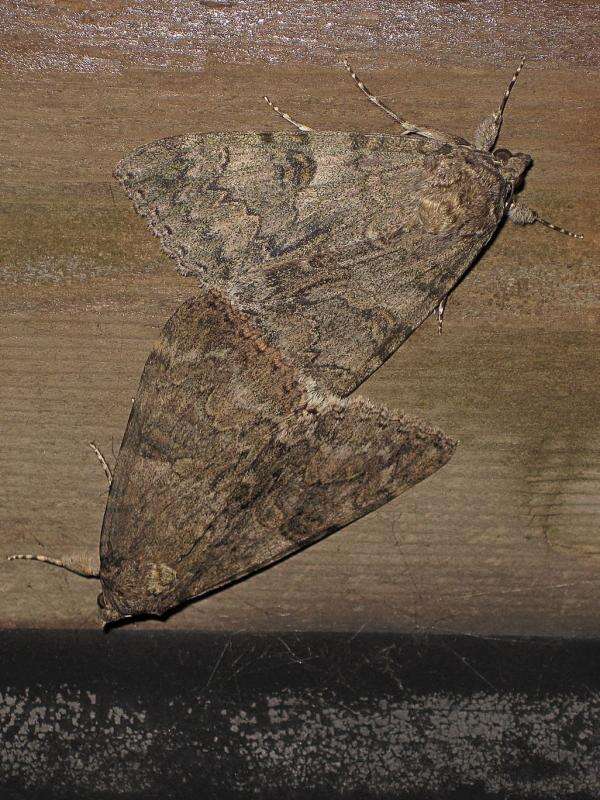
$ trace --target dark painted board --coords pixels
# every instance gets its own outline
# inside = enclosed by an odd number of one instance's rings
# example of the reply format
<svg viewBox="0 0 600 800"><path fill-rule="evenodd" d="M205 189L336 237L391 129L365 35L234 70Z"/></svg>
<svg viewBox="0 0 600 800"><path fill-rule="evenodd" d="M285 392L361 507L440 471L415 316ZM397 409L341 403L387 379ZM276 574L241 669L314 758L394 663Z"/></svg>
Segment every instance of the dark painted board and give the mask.
<svg viewBox="0 0 600 800"><path fill-rule="evenodd" d="M3 800L43 798L144 798L273 798L290 799L337 798L415 800L456 798L540 800L563 797L596 798L600 789L600 674L598 670L600 644L589 642L374 635L237 634L227 635L140 633L125 628L111 633L19 631L0 634L0 788Z"/></svg>

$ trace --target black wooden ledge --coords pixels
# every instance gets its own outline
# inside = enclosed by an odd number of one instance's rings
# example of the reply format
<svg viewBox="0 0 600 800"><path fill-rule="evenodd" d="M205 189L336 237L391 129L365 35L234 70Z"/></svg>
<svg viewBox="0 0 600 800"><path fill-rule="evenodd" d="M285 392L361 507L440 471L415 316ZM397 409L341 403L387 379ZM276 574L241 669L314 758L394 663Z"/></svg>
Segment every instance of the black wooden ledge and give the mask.
<svg viewBox="0 0 600 800"><path fill-rule="evenodd" d="M231 635L122 629L100 632L18 630L0 632L0 796L3 800L45 798L216 798L295 798L379 798L597 798L600 793L600 643L587 641L514 640L440 636L424 637L365 634Z"/></svg>

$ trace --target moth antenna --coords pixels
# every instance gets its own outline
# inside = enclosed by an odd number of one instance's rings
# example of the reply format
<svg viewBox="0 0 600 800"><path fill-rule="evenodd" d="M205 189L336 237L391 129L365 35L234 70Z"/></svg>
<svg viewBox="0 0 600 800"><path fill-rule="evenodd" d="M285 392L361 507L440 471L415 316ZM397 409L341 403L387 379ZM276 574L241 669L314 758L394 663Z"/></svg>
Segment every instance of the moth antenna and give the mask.
<svg viewBox="0 0 600 800"><path fill-rule="evenodd" d="M511 93L525 62L525 56L522 56L521 60L506 89L497 110L483 120L476 130L473 141L476 148L487 151L492 151L499 136L503 120L503 116L505 108Z"/></svg>
<svg viewBox="0 0 600 800"><path fill-rule="evenodd" d="M87 578L99 578L99 567L94 562L93 558L88 556L83 556L80 560L73 557L67 557L63 559L53 559L43 555L35 554L14 554L7 558L8 561L15 560L25 560L36 561L53 565Z"/></svg>
<svg viewBox="0 0 600 800"><path fill-rule="evenodd" d="M574 238L582 240L584 238L582 234L576 233L562 227L556 225L541 217L533 210L519 202L513 202L508 209L508 216L514 224L523 225L538 223L553 230Z"/></svg>
<svg viewBox="0 0 600 800"><path fill-rule="evenodd" d="M523 55L518 66L513 75L506 89L497 112L496 112L501 121L507 103L513 88L524 65L526 59L526 55Z"/></svg>
<svg viewBox="0 0 600 800"><path fill-rule="evenodd" d="M418 126L405 120L394 112L384 103L371 93L354 71L347 60L342 63L362 93L375 105L382 110L403 128L403 135L414 134L437 141L462 146L470 146L467 141L459 137L454 137L432 129L424 128Z"/></svg>
<svg viewBox="0 0 600 800"><path fill-rule="evenodd" d="M406 129L412 130L415 126L411 125L393 111L384 103L371 93L362 80L357 75L347 60L344 60L343 63L345 68L359 89L369 100L372 103L383 111L396 122Z"/></svg>
<svg viewBox="0 0 600 800"><path fill-rule="evenodd" d="M314 129L304 124L298 122L293 119L286 113L280 110L278 106L274 105L271 101L268 96L264 96L264 99L273 111L287 121L297 128L302 131L309 132L313 131Z"/></svg>
<svg viewBox="0 0 600 800"><path fill-rule="evenodd" d="M577 233L556 225L540 217L536 217L536 222L541 224L555 231L559 232L575 239L584 240L584 235Z"/></svg>
<svg viewBox="0 0 600 800"><path fill-rule="evenodd" d="M89 446L93 451L97 457L100 463L105 474L107 481L109 489L113 480L113 475L111 470L106 460L103 455L94 442L89 442Z"/></svg>
<svg viewBox="0 0 600 800"><path fill-rule="evenodd" d="M344 60L343 64L361 92L375 105L382 110L396 122L401 125L406 133L413 133L422 135L428 138L438 138L432 134L429 130L420 128L413 124L408 122L393 111L384 103L371 93L362 80L361 81L347 60Z"/></svg>

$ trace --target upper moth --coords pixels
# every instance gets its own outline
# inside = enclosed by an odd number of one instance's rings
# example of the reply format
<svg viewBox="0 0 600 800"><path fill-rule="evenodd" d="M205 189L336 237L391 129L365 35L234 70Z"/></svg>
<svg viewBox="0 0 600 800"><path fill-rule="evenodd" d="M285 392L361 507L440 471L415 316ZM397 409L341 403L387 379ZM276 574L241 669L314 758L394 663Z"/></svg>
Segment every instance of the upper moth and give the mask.
<svg viewBox="0 0 600 800"><path fill-rule="evenodd" d="M478 126L471 141L407 122L369 92L347 63L346 68L362 92L400 126L398 135L314 131L273 106L274 110L297 128L296 132L191 134L157 141L139 148L121 162L115 172L140 214L146 217L167 252L177 260L178 270L226 292L235 304L254 319L263 336L309 376L342 396L349 394L390 355L436 307L441 318L445 298L506 218L520 225L537 222L572 236L579 236L551 224L514 198L532 161L531 155L495 148L509 95L522 67L522 60L495 111Z"/></svg>

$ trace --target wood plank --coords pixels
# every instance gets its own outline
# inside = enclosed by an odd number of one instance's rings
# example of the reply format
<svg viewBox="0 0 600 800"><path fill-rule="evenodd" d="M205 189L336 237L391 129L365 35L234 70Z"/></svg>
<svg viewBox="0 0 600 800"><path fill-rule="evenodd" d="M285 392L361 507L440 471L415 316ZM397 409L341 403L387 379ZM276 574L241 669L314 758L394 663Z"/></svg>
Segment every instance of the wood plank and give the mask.
<svg viewBox="0 0 600 800"><path fill-rule="evenodd" d="M431 319L362 387L360 393L428 419L462 441L458 453L446 468L405 496L283 564L180 611L166 625L211 630L364 630L597 635L600 472L597 336L599 305L597 165L599 118L598 46L586 47L597 9L584 4L530 5L526 16L472 3L469 20L454 3L438 7L448 37L412 4L389 21L378 2L344 18L349 30L342 36L336 4L298 4L312 19L313 42L299 13L284 10L290 44L284 45L276 4L252 4L251 22L242 22L238 4L205 4L197 19L188 3L181 23L167 22L167 4L157 0L142 13L134 35L124 34L133 11L124 3L82 3L6 4L1 13L9 39L2 74L0 280L0 420L0 558L16 550L40 549L51 554L96 543L105 499L104 478L86 444L92 438L109 454L117 450L145 356L166 318L195 288L179 276L110 177L114 164L133 147L157 137L190 131L274 129L282 127L260 98L267 92L295 116L318 128L393 132L393 124L365 104L338 64L344 55L354 55L370 87L410 118L467 135L496 104L522 45L532 57L509 105L502 143L536 157L525 191L528 202L550 219L586 234L582 244L543 230L506 227L450 300L443 337ZM94 626L97 585L36 564L0 564L0 625L54 627ZM264 39L246 37L267 5ZM232 34L221 41L212 28L227 18ZM178 24L187 38L179 47Z"/></svg>

